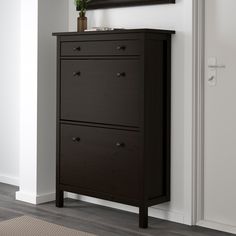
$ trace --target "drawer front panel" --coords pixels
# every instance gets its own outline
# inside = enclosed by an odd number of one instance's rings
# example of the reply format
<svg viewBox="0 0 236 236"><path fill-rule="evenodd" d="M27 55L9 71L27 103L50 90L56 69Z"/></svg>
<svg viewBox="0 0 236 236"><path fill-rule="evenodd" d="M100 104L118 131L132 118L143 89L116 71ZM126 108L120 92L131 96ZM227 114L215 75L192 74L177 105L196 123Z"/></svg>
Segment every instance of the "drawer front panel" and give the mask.
<svg viewBox="0 0 236 236"><path fill-rule="evenodd" d="M90 122L106 124L112 124L139 127L140 119L140 95L141 68L139 60L62 60L61 65L61 119L66 120Z"/></svg>
<svg viewBox="0 0 236 236"><path fill-rule="evenodd" d="M61 45L61 56L94 56L117 55L117 56L121 55L140 55L141 50L140 49L140 41L136 40L137 41L131 40L124 40L122 41L90 41L86 42L80 41L82 42L62 42Z"/></svg>
<svg viewBox="0 0 236 236"><path fill-rule="evenodd" d="M123 131L107 129L90 127L71 125L61 124L61 131L60 166L60 183L66 185L70 185L96 192L110 194L117 197L135 199L139 196L139 169L138 167L140 162L139 153L139 132Z"/></svg>

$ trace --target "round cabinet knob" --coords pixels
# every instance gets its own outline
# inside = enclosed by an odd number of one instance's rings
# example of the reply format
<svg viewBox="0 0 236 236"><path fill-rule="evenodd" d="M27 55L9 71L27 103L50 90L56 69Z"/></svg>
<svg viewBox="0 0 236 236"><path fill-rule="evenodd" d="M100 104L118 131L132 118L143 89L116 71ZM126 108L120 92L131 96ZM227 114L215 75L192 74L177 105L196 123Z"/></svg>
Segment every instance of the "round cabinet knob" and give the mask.
<svg viewBox="0 0 236 236"><path fill-rule="evenodd" d="M78 47L74 47L73 50L74 51L81 51L81 47L79 45Z"/></svg>
<svg viewBox="0 0 236 236"><path fill-rule="evenodd" d="M77 72L73 72L73 76L75 77L79 77L81 74L81 72L79 71Z"/></svg>
<svg viewBox="0 0 236 236"><path fill-rule="evenodd" d="M125 147L125 143L121 142L117 142L116 145L118 147Z"/></svg>
<svg viewBox="0 0 236 236"><path fill-rule="evenodd" d="M126 46L122 45L119 45L115 48L120 51L127 49L126 48Z"/></svg>
<svg viewBox="0 0 236 236"><path fill-rule="evenodd" d="M125 77L126 75L126 73L124 72L120 72L122 73L117 73L117 77L120 78L121 77Z"/></svg>
<svg viewBox="0 0 236 236"><path fill-rule="evenodd" d="M80 142L81 139L78 137L74 137L73 136L72 141L76 143Z"/></svg>

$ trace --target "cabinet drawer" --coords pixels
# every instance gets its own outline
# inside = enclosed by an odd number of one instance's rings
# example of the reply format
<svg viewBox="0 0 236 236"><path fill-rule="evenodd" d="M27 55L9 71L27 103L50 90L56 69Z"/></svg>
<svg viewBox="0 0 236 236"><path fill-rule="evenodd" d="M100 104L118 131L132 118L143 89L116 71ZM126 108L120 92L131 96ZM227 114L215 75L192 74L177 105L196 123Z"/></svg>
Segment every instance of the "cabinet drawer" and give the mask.
<svg viewBox="0 0 236 236"><path fill-rule="evenodd" d="M137 199L139 195L139 171L140 155L139 157L140 150L139 143L140 137L138 132L115 130L100 128L62 124L61 127L60 154L60 183L64 185L70 185L96 192L109 194L121 198Z"/></svg>
<svg viewBox="0 0 236 236"><path fill-rule="evenodd" d="M66 120L72 120L108 124L113 124L138 127L140 122L140 94L141 68L139 60L102 60L61 60L61 119Z"/></svg>
<svg viewBox="0 0 236 236"><path fill-rule="evenodd" d="M140 55L140 41L136 40L122 40L120 41L91 41L83 42L85 41L77 42L62 42L61 45L61 56L83 56L102 55L100 56L109 55Z"/></svg>

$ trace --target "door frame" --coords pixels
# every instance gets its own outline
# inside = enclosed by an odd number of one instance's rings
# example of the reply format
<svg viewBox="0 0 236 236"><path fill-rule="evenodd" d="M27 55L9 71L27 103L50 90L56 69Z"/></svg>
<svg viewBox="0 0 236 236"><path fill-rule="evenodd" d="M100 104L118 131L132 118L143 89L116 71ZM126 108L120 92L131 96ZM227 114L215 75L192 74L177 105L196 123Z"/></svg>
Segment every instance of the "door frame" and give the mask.
<svg viewBox="0 0 236 236"><path fill-rule="evenodd" d="M205 74L204 76L205 68L205 0L194 0L193 3L193 112L193 119L192 123L193 135L192 139L193 141L193 154L193 178L192 197L193 195L192 220L194 226L199 222L204 219L204 99L204 89Z"/></svg>
<svg viewBox="0 0 236 236"><path fill-rule="evenodd" d="M193 0L193 108L192 112L193 117L192 124L192 129L193 133L192 140L192 159L193 163L192 176L193 181L192 192L193 199L192 200L193 204L192 209L192 221L193 225L196 225L217 230L226 232L236 234L236 227L213 222L208 221L204 219L204 123L205 101L205 33L205 0Z"/></svg>

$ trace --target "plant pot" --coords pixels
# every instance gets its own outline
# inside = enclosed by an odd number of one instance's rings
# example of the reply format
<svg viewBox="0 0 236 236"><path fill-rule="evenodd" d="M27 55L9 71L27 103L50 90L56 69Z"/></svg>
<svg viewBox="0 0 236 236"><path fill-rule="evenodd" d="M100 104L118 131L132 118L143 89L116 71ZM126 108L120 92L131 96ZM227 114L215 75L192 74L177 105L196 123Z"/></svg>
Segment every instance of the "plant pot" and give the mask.
<svg viewBox="0 0 236 236"><path fill-rule="evenodd" d="M84 32L87 28L87 17L83 16L84 17L78 17L77 20L77 31L80 32Z"/></svg>

